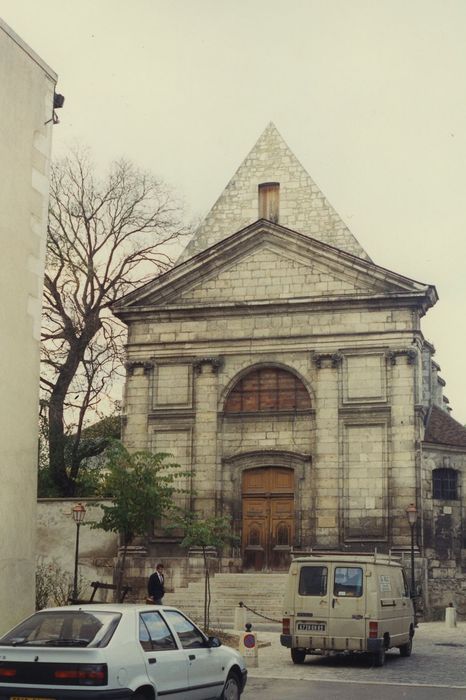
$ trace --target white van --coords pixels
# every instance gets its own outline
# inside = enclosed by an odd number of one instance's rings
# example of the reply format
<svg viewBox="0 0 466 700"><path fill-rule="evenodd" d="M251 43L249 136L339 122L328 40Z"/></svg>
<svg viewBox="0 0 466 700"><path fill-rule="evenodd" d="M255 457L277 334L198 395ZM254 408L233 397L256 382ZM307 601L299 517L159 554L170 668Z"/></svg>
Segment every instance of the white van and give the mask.
<svg viewBox="0 0 466 700"><path fill-rule="evenodd" d="M331 552L322 552L294 559L290 566L284 602L283 631L280 640L282 645L291 649L291 656L294 663L303 663L306 654L329 654L333 652L367 652L373 654L375 665L380 666L384 663L386 649L398 647L402 656L410 656L415 625L414 610L405 573L399 561L385 555L367 555Z"/></svg>

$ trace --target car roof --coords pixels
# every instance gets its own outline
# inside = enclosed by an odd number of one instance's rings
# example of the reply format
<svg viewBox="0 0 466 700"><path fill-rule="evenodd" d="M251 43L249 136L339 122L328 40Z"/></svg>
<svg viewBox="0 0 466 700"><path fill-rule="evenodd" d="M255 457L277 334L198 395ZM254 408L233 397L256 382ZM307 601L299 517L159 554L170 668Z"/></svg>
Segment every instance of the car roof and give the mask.
<svg viewBox="0 0 466 700"><path fill-rule="evenodd" d="M47 612L68 611L74 612L76 611L93 612L91 611L123 613L144 611L146 612L150 610L178 610L173 606L150 604L124 603L118 604L114 603L96 602L94 603L87 603L49 608L45 608L38 612L43 613Z"/></svg>

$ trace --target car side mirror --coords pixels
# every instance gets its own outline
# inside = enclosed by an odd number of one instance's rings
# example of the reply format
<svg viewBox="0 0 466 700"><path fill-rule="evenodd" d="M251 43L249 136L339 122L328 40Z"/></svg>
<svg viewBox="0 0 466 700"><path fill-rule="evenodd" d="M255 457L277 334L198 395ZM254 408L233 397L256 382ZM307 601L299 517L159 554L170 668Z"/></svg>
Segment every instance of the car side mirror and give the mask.
<svg viewBox="0 0 466 700"><path fill-rule="evenodd" d="M214 636L210 636L208 637L209 647L211 648L215 648L220 647L222 643L221 642L219 638Z"/></svg>

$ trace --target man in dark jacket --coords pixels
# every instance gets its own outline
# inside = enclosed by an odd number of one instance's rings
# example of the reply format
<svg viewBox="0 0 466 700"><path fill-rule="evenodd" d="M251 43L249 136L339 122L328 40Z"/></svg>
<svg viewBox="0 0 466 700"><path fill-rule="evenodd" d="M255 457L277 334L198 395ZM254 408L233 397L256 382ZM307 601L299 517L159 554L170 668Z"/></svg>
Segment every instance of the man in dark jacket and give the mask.
<svg viewBox="0 0 466 700"><path fill-rule="evenodd" d="M159 563L156 568L155 572L150 575L148 582L148 598L156 604L161 605L165 590L164 589L164 568L163 564Z"/></svg>

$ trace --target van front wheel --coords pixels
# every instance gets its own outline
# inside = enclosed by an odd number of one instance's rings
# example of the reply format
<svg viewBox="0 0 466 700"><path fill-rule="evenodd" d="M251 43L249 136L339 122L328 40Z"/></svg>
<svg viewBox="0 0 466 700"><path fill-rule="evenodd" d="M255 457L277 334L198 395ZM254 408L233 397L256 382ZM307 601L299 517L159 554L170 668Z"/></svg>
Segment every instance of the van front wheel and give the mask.
<svg viewBox="0 0 466 700"><path fill-rule="evenodd" d="M291 657L294 664L301 664L304 662L306 654L304 649L298 648L292 648L291 651Z"/></svg>

